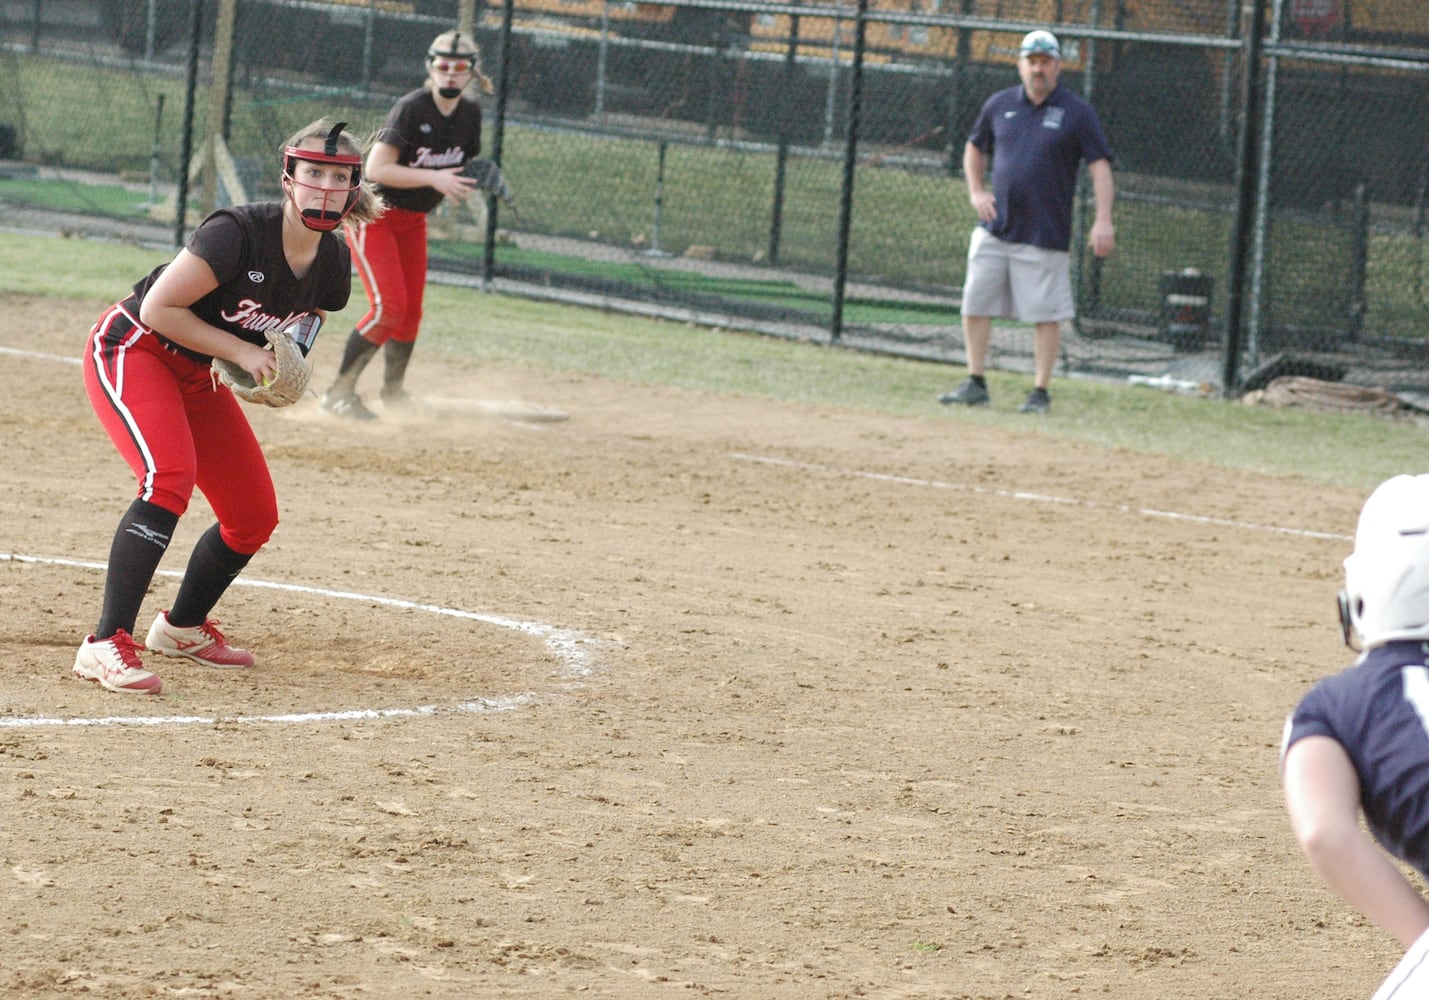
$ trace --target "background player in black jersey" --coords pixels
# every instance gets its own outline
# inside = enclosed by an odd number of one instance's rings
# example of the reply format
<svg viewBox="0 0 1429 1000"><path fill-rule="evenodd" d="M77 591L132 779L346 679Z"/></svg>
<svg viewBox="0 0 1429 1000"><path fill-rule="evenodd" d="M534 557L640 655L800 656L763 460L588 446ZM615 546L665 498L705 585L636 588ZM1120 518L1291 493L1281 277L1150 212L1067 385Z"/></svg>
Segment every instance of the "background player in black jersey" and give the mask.
<svg viewBox="0 0 1429 1000"><path fill-rule="evenodd" d="M274 486L261 448L232 390L212 377L211 361L219 357L239 365L260 383L273 377L277 366L264 332L297 327L300 347L309 348L326 313L346 307L351 287L350 254L334 232L344 219L371 220L383 210L380 198L360 178L365 148L338 124L320 120L295 133L281 148L283 201L234 206L213 213L194 231L185 249L134 285L133 293L104 312L92 330L83 366L85 389L98 418L139 481L137 495L122 517L111 543L102 608L97 628L80 644L73 673L113 691L158 694L163 681L144 667L140 654L146 649L216 667L252 667L253 655L228 643L209 615L224 592L272 533L279 519ZM132 637L135 621L153 577L196 487L202 491L218 520L195 544L172 607L158 614L142 646Z"/></svg>
<svg viewBox="0 0 1429 1000"><path fill-rule="evenodd" d="M1402 475L1381 484L1367 500L1359 518L1353 553L1344 561L1346 586L1340 596L1341 620L1347 644L1357 637L1364 651L1351 667L1314 685L1287 720L1282 748L1284 790L1292 828L1311 864L1328 885L1371 920L1397 938L1407 953L1374 995L1374 1000L1418 1000L1429 995L1429 905L1395 864L1395 858L1429 878L1429 475Z"/></svg>
<svg viewBox="0 0 1429 1000"><path fill-rule="evenodd" d="M322 398L321 406L333 414L368 421L376 417L355 392L358 378L378 349L384 350L385 368L381 396L385 407L411 406L413 402L403 384L420 326L427 272L427 215L446 198L464 202L478 186L475 180L462 174L464 165L479 155L483 112L475 99L465 95L474 85L486 94L492 91L491 81L481 73L476 41L459 31L449 31L435 38L426 55L427 78L422 87L405 95L392 107L366 161L366 177L375 182L390 208L375 222L355 222L347 227L347 239L370 306L349 337L336 378Z"/></svg>

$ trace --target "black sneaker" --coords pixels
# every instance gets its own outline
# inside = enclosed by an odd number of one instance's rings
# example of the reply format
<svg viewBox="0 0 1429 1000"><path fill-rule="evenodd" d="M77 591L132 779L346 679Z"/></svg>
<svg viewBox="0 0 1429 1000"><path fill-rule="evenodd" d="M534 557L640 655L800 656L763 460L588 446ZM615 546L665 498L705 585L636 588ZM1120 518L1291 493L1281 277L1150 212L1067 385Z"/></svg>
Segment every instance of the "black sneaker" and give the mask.
<svg viewBox="0 0 1429 1000"><path fill-rule="evenodd" d="M1023 405L1018 409L1022 413L1047 414L1050 410L1050 397L1047 390L1041 387L1032 389Z"/></svg>
<svg viewBox="0 0 1429 1000"><path fill-rule="evenodd" d="M975 381L969 378L954 390L940 396L938 400L941 404L948 405L981 406L990 404L990 395L985 385Z"/></svg>
<svg viewBox="0 0 1429 1000"><path fill-rule="evenodd" d="M321 409L343 418L364 421L377 420L377 415L369 409L354 392L343 395L335 395L327 392L321 399L319 404Z"/></svg>

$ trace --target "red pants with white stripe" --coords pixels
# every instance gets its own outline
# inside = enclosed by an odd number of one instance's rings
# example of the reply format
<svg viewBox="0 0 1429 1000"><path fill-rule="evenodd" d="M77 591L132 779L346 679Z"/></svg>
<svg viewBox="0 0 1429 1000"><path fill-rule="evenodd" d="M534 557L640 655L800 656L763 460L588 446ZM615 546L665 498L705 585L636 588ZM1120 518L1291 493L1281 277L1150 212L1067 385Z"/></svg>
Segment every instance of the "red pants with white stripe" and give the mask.
<svg viewBox="0 0 1429 1000"><path fill-rule="evenodd" d="M86 393L101 423L138 480L138 496L179 516L185 513L195 488L200 489L217 517L223 542L239 554L253 554L267 542L279 521L275 491L266 460L238 400L227 387L213 384L209 365L172 350L117 305L105 312L92 330L82 368Z"/></svg>
<svg viewBox="0 0 1429 1000"><path fill-rule="evenodd" d="M361 337L379 346L391 340L403 343L415 342L420 326L427 273L427 216L423 213L391 207L375 222L346 226L347 242L369 303L369 310L355 325Z"/></svg>

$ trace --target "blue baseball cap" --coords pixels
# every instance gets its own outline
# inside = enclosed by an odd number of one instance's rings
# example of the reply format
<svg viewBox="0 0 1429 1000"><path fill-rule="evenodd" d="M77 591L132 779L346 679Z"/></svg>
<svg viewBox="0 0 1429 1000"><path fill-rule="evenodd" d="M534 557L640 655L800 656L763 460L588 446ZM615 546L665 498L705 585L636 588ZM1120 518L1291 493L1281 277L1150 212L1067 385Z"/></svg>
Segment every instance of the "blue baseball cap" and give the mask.
<svg viewBox="0 0 1429 1000"><path fill-rule="evenodd" d="M1019 56L1024 57L1037 54L1046 55L1059 60L1061 58L1059 42L1053 34L1045 30L1035 30L1026 34L1022 40L1019 51Z"/></svg>

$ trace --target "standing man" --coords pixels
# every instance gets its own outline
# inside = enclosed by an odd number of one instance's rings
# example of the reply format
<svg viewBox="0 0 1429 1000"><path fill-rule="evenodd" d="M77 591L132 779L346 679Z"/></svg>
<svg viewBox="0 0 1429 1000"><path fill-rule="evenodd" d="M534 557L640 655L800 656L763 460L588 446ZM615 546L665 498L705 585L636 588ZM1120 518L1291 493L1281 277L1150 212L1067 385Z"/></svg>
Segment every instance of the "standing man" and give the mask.
<svg viewBox="0 0 1429 1000"><path fill-rule="evenodd" d="M1085 100L1058 85L1061 63L1059 42L1052 33L1039 29L1023 37L1017 63L1022 84L996 93L983 105L964 150L963 167L971 203L981 221L970 242L962 305L963 326L969 376L963 384L938 399L943 404L974 406L990 403L985 377L993 316L1035 324L1035 383L1020 412L1047 413L1051 407L1048 387L1056 358L1061 322L1076 315L1070 277L1071 222L1078 167L1085 161L1093 184L1096 216L1089 232L1092 251L1101 258L1114 249L1112 206L1114 194L1110 149L1095 111ZM989 156L993 161L991 192L983 185Z"/></svg>

